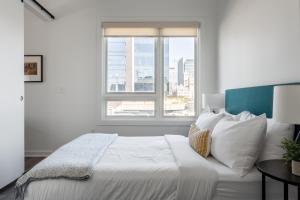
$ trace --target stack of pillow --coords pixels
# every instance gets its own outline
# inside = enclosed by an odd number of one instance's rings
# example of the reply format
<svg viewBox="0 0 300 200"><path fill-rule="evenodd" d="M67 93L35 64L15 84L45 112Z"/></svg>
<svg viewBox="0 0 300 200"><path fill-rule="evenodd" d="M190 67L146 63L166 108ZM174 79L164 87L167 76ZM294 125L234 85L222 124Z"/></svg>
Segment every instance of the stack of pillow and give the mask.
<svg viewBox="0 0 300 200"><path fill-rule="evenodd" d="M206 157L210 154L217 160L227 166L238 172L241 176L245 176L253 167L257 160L261 160L278 159L282 158L283 151L280 146L281 140L284 138L293 138L294 126L286 124L282 124L266 118L266 115L256 116L246 111L236 115L231 115L225 112L217 114L209 112L205 112L201 114L195 124L192 124L189 134L189 141L192 148L202 156Z"/></svg>

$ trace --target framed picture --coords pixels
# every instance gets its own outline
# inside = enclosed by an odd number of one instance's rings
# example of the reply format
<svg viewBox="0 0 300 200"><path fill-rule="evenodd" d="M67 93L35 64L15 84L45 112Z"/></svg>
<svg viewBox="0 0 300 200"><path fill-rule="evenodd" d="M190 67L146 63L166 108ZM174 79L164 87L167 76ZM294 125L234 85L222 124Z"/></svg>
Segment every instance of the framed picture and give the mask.
<svg viewBox="0 0 300 200"><path fill-rule="evenodd" d="M43 82L43 56L41 55L25 55L24 58L24 81L27 82Z"/></svg>

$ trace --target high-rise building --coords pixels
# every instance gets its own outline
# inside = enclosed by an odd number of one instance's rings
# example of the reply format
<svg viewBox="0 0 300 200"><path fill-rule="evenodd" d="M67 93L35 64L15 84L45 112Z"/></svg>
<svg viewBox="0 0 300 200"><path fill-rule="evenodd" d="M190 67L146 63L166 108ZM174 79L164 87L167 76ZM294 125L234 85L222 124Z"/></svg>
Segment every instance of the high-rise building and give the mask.
<svg viewBox="0 0 300 200"><path fill-rule="evenodd" d="M178 77L177 81L178 85L183 85L184 83L184 61L182 57L178 62L177 67L178 67L177 72L177 79Z"/></svg>
<svg viewBox="0 0 300 200"><path fill-rule="evenodd" d="M133 39L134 49L134 57L133 61L134 71L134 91L149 92L154 91L154 79L155 59L155 55L154 51L155 45L154 39L150 38L135 38Z"/></svg>
<svg viewBox="0 0 300 200"><path fill-rule="evenodd" d="M184 62L184 72L192 73L193 75L194 71L194 59L186 59Z"/></svg>
<svg viewBox="0 0 300 200"><path fill-rule="evenodd" d="M184 62L184 83L185 87L191 88L192 87L193 89L194 85L195 70L194 65L194 59L186 59Z"/></svg>
<svg viewBox="0 0 300 200"><path fill-rule="evenodd" d="M108 41L107 50L107 66L108 64L107 70L108 68L107 76L108 86L107 90L113 92L125 91L126 77L125 78L126 72L126 47L128 47L128 42L129 41L124 38L108 38L107 43Z"/></svg>
<svg viewBox="0 0 300 200"><path fill-rule="evenodd" d="M130 92L141 91L145 92L154 91L154 70L155 66L154 49L155 44L153 38L108 38L108 47L107 51L108 57L107 64L108 73L107 71L108 81L108 91L115 92Z"/></svg>

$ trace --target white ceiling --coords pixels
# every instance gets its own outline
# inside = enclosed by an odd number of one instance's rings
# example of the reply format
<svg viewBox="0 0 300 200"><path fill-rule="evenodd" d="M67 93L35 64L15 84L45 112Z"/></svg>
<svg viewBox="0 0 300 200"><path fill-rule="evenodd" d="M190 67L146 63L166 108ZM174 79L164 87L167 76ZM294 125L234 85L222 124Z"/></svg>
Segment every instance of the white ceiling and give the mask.
<svg viewBox="0 0 300 200"><path fill-rule="evenodd" d="M111 15L113 12L113 15L120 15L121 12L123 16L126 15L131 15L142 16L146 13L150 12L147 10L154 10L156 14L161 12L160 17L168 14L170 10L174 13L176 13L175 16L182 12L181 10L188 10L192 13L199 13L195 15L214 15L214 8L216 0L36 0L41 4L54 15L57 19L86 9L87 8L97 9L104 16ZM129 8L128 5L133 5ZM136 8L143 8L141 9L134 9ZM144 12L143 10L148 11ZM133 14L132 9L134 12Z"/></svg>
<svg viewBox="0 0 300 200"><path fill-rule="evenodd" d="M95 2L97 0L37 0L40 4L44 6L47 10L53 14L54 16L59 17L71 12L73 12L77 10L91 5L91 2Z"/></svg>
<svg viewBox="0 0 300 200"><path fill-rule="evenodd" d="M83 2L81 3L88 2L88 0L84 1L86 0L37 0L38 2L48 9L54 11L57 9L61 8L59 7L71 6L78 3L79 2Z"/></svg>

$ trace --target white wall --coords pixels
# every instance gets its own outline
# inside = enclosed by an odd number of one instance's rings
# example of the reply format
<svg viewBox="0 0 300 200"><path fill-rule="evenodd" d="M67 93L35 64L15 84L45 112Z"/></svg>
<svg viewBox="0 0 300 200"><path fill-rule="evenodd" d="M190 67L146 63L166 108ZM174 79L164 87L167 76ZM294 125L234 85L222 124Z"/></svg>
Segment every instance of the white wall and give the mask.
<svg viewBox="0 0 300 200"><path fill-rule="evenodd" d="M218 58L219 66L219 86L220 92L228 88L232 88L270 84L279 83L300 82L299 41L299 0L253 0L249 1L233 0L218 0L219 38L219 54Z"/></svg>
<svg viewBox="0 0 300 200"><path fill-rule="evenodd" d="M24 25L23 4L19 1L5 0L1 0L0 5L0 188L1 188L18 178L24 171L24 104L19 98L24 95Z"/></svg>
<svg viewBox="0 0 300 200"><path fill-rule="evenodd" d="M89 0L83 4L78 1L72 5L56 5L52 7L58 19L52 22L43 21L29 11L25 11L25 54L44 54L44 83L27 83L25 90L26 95L25 112L26 151L31 155L51 151L81 134L94 130L104 132L117 132L122 135L161 135L166 133L187 134L188 127L180 126L159 126L155 127L139 126L96 126L97 122L98 108L97 96L99 93L97 85L97 74L99 66L97 59L100 55L98 50L99 28L101 24L101 19L109 20L126 18L155 20L199 19L202 23L202 54L201 87L204 92L217 92L216 51L216 0L210 0L127 0L93 1Z"/></svg>

